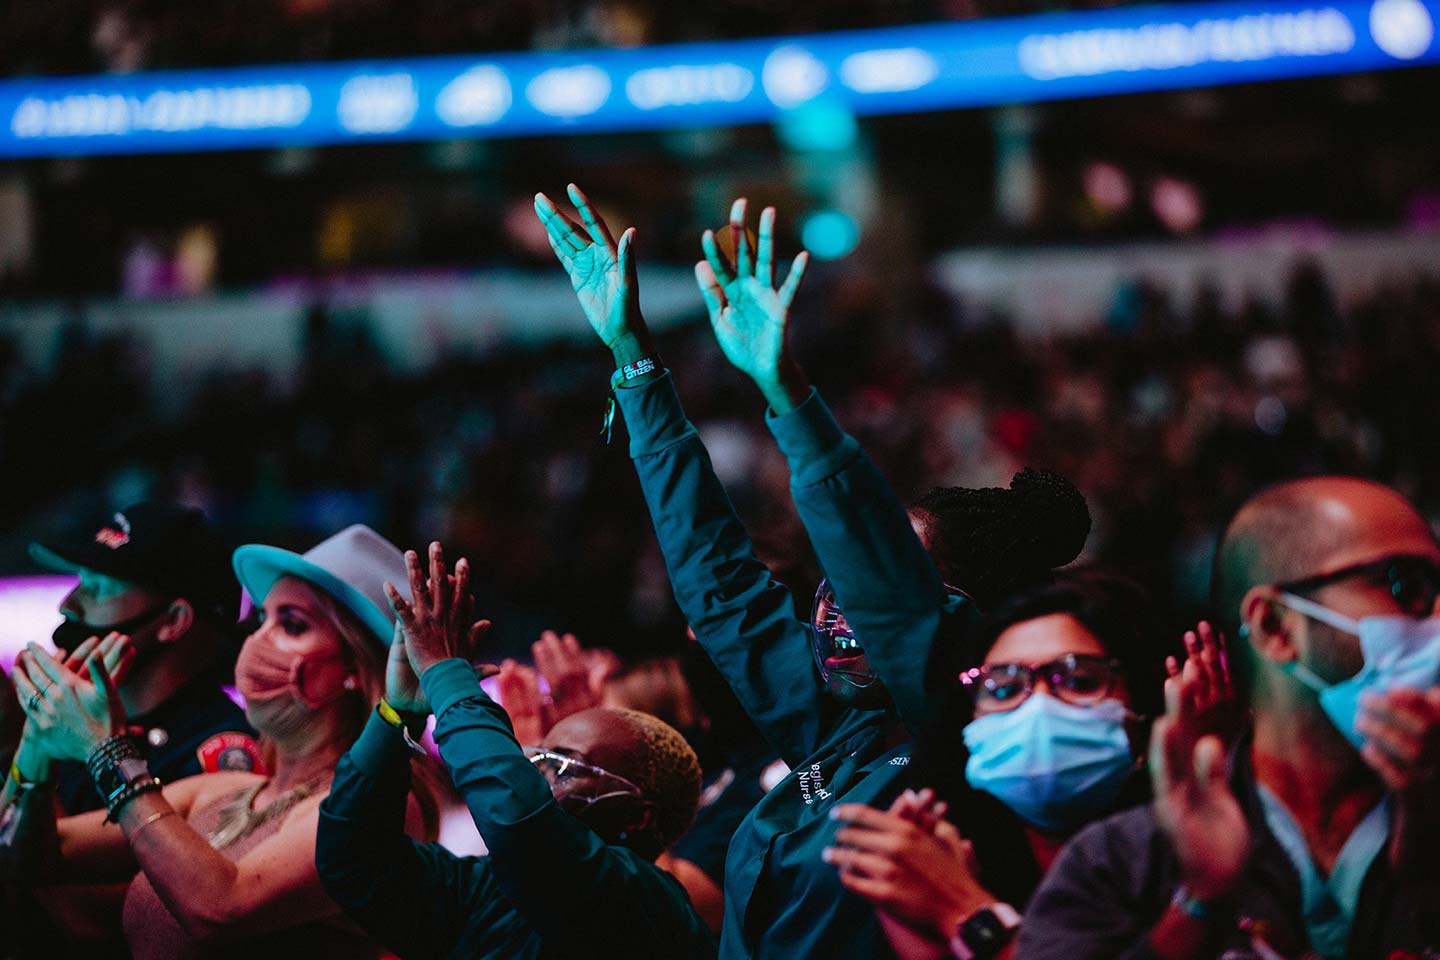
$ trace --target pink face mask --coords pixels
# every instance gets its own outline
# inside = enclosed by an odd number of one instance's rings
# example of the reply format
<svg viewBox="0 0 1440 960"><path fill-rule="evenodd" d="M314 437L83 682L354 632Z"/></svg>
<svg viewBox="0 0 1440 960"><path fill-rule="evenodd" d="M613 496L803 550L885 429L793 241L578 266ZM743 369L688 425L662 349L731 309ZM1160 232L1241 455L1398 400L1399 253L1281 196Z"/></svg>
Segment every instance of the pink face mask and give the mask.
<svg viewBox="0 0 1440 960"><path fill-rule="evenodd" d="M260 702L272 700L287 694L310 710L319 710L356 688L355 676L339 653L308 656L280 651L269 639L253 635L246 640L236 661L235 672L237 688L247 702Z"/></svg>

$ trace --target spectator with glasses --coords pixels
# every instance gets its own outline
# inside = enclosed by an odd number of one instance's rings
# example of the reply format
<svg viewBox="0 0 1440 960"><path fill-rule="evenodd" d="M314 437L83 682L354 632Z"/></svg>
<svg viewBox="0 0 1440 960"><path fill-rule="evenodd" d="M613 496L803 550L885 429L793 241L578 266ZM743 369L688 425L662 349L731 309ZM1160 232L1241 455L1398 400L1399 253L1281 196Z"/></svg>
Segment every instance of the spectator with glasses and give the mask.
<svg viewBox="0 0 1440 960"><path fill-rule="evenodd" d="M321 807L315 861L325 888L355 922L395 953L406 958L534 958L582 955L669 958L714 957L715 942L677 881L653 862L689 825L698 801L701 777L697 756L677 731L648 714L620 708L594 708L570 715L551 728L540 745L522 749L501 706L484 693L469 660L489 622L470 624L469 567L463 558L448 572L438 542L430 547L428 578L413 550L406 555L411 602L386 585L398 621L386 677L386 694L359 739L338 765L332 791ZM436 743L490 853L485 857L457 857L438 845L413 842L403 831L410 752L433 710Z"/></svg>
<svg viewBox="0 0 1440 960"><path fill-rule="evenodd" d="M1146 799L1145 778L1138 776L1147 718L1159 711L1164 673L1143 590L1128 580L1094 569L1062 572L1052 582L1017 594L992 609L977 634L986 647L981 664L961 671L950 701L918 748L910 779L936 796L928 820L913 807L914 797L903 797L886 812L847 803L834 814L845 825L824 858L839 868L841 883L875 903L897 955L909 959L954 953L963 957L1009 957L1026 900L1065 842L1081 825ZM1186 635L1194 671L1204 668L1220 694L1217 646L1208 625ZM948 811L948 822L933 814Z"/></svg>
<svg viewBox="0 0 1440 960"><path fill-rule="evenodd" d="M1150 759L1155 798L1153 806L1131 811L1084 831L1065 849L1033 900L1020 937L1023 958L1161 958L1236 957L1408 958L1440 955L1440 813L1440 546L1423 517L1399 492L1372 482L1338 476L1280 483L1249 500L1232 519L1218 548L1213 587L1217 608L1238 640L1234 662L1237 685L1251 705L1252 729L1226 750L1181 697L1152 731Z"/></svg>
<svg viewBox="0 0 1440 960"><path fill-rule="evenodd" d="M1022 580L1043 577L1078 554L1090 525L1083 499L1063 478L1026 471L1007 490L941 491L909 514L853 438L843 433L787 348L786 321L808 258L802 251L778 290L773 276L775 210L762 212L757 243L746 233L744 200L735 201L728 234L735 259L727 262L713 233L706 231L696 275L718 340L728 360L753 380L771 407L766 421L790 466L792 498L826 574L808 624L796 619L791 595L759 560L664 369L639 309L632 227L616 240L573 183L568 190L583 228L538 194L535 207L590 323L616 362L611 394L629 429L631 453L665 559L675 597L700 642L791 773L762 799L736 831L726 858L725 912L719 953L726 958L814 956L873 957L888 949L870 904L845 889L821 857L837 826L826 814L841 800L885 807L901 792L914 736L930 722L927 665L938 636L957 649L978 617L977 606Z"/></svg>

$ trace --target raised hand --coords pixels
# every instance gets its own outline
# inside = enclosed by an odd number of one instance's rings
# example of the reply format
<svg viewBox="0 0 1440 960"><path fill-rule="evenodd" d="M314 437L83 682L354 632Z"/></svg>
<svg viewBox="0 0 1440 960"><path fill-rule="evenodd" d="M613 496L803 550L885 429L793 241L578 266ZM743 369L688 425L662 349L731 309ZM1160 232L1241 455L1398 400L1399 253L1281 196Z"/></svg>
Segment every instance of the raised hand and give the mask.
<svg viewBox="0 0 1440 960"><path fill-rule="evenodd" d="M1435 812L1440 806L1440 686L1422 690L1398 688L1362 696L1356 729L1365 739L1360 755L1398 799L1397 829L1392 832L1391 857L1396 866L1434 871L1433 851L1440 848L1440 819Z"/></svg>
<svg viewBox="0 0 1440 960"><path fill-rule="evenodd" d="M575 635L566 633L563 637L548 629L532 647L535 664L549 686L551 702L548 709L547 728L568 715L601 705L601 690L592 686L590 667Z"/></svg>
<svg viewBox="0 0 1440 960"><path fill-rule="evenodd" d="M761 213L756 252L751 250L745 226L746 200L740 197L731 207L730 228L736 253L736 263L729 265L718 247L713 231L706 230L701 239L706 259L695 264L697 282L706 303L712 328L728 361L756 382L778 413L798 402L796 395L804 381L787 348L787 316L808 262L809 253L802 250L795 258L783 285L777 290L774 285L773 260L775 209L767 206ZM784 396L778 407L771 395Z"/></svg>
<svg viewBox="0 0 1440 960"><path fill-rule="evenodd" d="M536 212L545 228L550 245L567 273L587 320L605 345L613 350L623 338L636 335L642 324L638 303L638 284L632 250L635 233L634 227L625 229L617 245L604 221L593 210L583 192L573 182L566 189L584 225L583 229L561 212L544 193L536 193L534 203Z"/></svg>
<svg viewBox="0 0 1440 960"><path fill-rule="evenodd" d="M113 632L100 642L91 637L63 663L32 642L17 659L13 677L18 698L28 718L26 731L27 749L39 751L51 759L85 760L100 742L126 729L126 713L116 685L133 662L135 653L128 637Z"/></svg>
<svg viewBox="0 0 1440 960"><path fill-rule="evenodd" d="M407 551L405 557L411 590L411 600L407 602L390 582L386 582L385 589L398 621L405 634L404 650L416 677L422 676L429 667L444 659L457 658L471 661L489 626L489 621L469 622L474 607L468 591L469 565L465 558L458 559L452 576L447 571L442 548L438 542L432 542L429 549L429 575L428 580L415 551Z"/></svg>
<svg viewBox="0 0 1440 960"><path fill-rule="evenodd" d="M1224 649L1224 637L1206 621L1201 621L1194 630L1185 632L1183 640L1187 655L1183 665L1174 657L1167 657L1165 664L1167 675L1164 685L1167 712L1174 713L1183 710L1197 734L1216 734L1228 742L1244 725L1245 716L1234 690Z"/></svg>
<svg viewBox="0 0 1440 960"><path fill-rule="evenodd" d="M533 669L514 660L507 660L501 663L497 681L500 702L509 716L516 741L523 746L532 746L540 743L551 724L547 722L547 707L539 687L539 674Z"/></svg>
<svg viewBox="0 0 1440 960"><path fill-rule="evenodd" d="M1225 778L1225 743L1214 734L1197 735L1193 714L1182 707L1157 721L1152 729L1150 755L1156 820L1169 838L1180 862L1182 881L1193 894L1203 899L1216 899L1231 890L1243 870L1249 854L1250 838L1249 826Z"/></svg>

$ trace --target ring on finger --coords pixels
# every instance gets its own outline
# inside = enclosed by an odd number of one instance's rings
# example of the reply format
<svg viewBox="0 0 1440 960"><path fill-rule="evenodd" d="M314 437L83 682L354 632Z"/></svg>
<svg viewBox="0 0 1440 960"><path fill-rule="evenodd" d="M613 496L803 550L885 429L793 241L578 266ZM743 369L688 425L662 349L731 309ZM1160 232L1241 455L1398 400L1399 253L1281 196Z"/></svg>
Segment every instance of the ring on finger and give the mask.
<svg viewBox="0 0 1440 960"><path fill-rule="evenodd" d="M33 712L38 706L39 702L45 695L49 688L54 684L53 680L44 687L36 690L29 700L29 709Z"/></svg>

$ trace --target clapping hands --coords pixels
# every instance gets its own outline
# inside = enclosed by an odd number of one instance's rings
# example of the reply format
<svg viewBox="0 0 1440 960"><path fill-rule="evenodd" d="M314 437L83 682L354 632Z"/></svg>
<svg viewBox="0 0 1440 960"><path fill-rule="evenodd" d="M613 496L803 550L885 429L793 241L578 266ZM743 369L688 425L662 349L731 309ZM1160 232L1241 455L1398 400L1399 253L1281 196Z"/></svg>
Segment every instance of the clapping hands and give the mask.
<svg viewBox="0 0 1440 960"><path fill-rule="evenodd" d="M13 677L18 698L28 718L23 752L37 751L52 759L85 760L102 741L126 729L126 712L116 686L134 662L135 651L128 637L113 632L102 640L93 636L78 647L63 662L32 642L17 658Z"/></svg>

